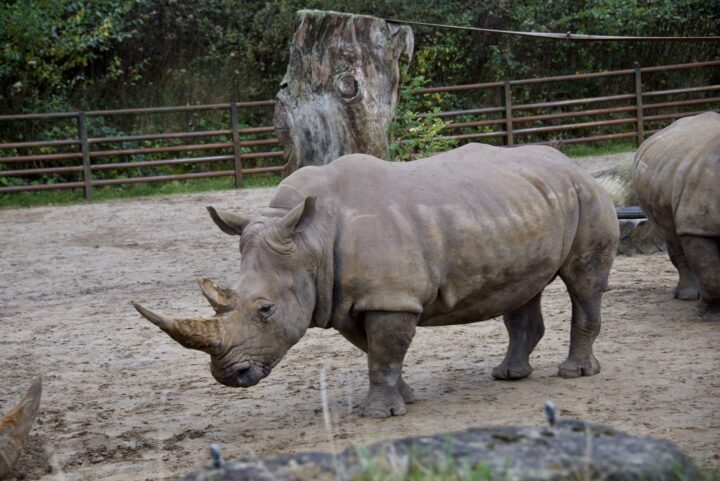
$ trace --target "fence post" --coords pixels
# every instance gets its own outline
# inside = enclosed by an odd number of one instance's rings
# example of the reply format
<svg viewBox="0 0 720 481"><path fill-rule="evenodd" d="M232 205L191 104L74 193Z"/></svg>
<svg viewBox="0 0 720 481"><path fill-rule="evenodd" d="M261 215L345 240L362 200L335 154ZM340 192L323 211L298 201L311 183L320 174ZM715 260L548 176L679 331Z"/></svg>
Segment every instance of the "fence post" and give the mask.
<svg viewBox="0 0 720 481"><path fill-rule="evenodd" d="M242 167L242 158L240 148L240 141L238 123L238 114L236 102L231 102L230 107L230 114L232 137L234 160L235 184L235 188L241 188L243 180Z"/></svg>
<svg viewBox="0 0 720 481"><path fill-rule="evenodd" d="M511 95L511 87L509 81L505 81L501 93L502 101L505 108L504 116L506 133L505 140L505 145L510 146L514 146L513 129L512 102Z"/></svg>
<svg viewBox="0 0 720 481"><path fill-rule="evenodd" d="M635 83L636 107L637 109L636 113L637 131L637 146L639 147L644 140L644 125L643 108L642 87L641 68L638 62L634 62L634 67L635 71L634 75Z"/></svg>
<svg viewBox="0 0 720 481"><path fill-rule="evenodd" d="M83 167L84 195L86 199L90 200L92 197L92 174L90 162L88 137L87 133L86 116L84 112L78 112L78 130L80 139L82 155Z"/></svg>

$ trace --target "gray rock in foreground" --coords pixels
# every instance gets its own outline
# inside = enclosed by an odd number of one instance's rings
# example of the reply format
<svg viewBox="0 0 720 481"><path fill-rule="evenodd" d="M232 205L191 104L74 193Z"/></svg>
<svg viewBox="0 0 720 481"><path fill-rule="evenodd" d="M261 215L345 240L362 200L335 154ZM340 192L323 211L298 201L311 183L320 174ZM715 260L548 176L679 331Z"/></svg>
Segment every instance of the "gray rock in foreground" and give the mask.
<svg viewBox="0 0 720 481"><path fill-rule="evenodd" d="M392 479L403 479L397 475L420 468L442 472L466 470L470 467L483 466L483 470L491 474L486 479L535 481L542 480L681 481L692 481L702 479L693 461L671 442L647 438L638 438L608 427L575 421L560 421L555 428L507 427L472 429L463 432L406 438L374 444L364 448L351 447L336 455L318 452L279 455L266 457L248 457L226 463L222 469L209 468L186 477L181 481L290 481L371 479L367 466L372 466L370 473L393 473Z"/></svg>

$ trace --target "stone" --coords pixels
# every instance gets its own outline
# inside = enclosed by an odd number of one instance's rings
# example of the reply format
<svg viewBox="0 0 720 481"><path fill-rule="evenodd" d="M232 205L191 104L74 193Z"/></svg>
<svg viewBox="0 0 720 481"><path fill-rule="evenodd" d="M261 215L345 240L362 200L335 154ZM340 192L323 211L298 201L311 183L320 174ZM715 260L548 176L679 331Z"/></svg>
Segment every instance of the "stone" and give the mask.
<svg viewBox="0 0 720 481"><path fill-rule="evenodd" d="M369 474L392 473L394 479L403 479L402 475L416 470L446 473L478 467L498 479L532 481L560 480L665 481L692 481L701 479L701 475L692 460L671 442L649 438L638 438L610 427L577 421L561 420L553 427L498 427L471 429L461 432L412 437L377 443L364 448L350 447L338 454L318 452L279 455L264 457L246 457L226 464L220 469L208 468L186 477L181 481L208 481L212 480L235 481L290 481L371 479Z"/></svg>

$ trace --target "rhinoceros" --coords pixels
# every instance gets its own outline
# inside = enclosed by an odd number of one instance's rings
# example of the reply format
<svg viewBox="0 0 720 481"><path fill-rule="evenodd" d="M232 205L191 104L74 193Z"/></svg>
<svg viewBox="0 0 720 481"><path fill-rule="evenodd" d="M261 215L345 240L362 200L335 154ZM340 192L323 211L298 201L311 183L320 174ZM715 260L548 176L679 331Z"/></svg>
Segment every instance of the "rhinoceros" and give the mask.
<svg viewBox="0 0 720 481"><path fill-rule="evenodd" d="M9 475L14 464L22 451L31 428L37 416L39 408L42 389L41 379L37 378L33 383L19 403L4 417L0 419L0 479L3 479Z"/></svg>
<svg viewBox="0 0 720 481"><path fill-rule="evenodd" d="M697 308L700 314L705 320L720 320L720 113L707 112L702 114L680 119L648 138L636 152L633 167L633 181L640 205L648 217L665 239L669 256L679 274L679 281L674 291L674 297L686 300L699 299Z"/></svg>
<svg viewBox="0 0 720 481"><path fill-rule="evenodd" d="M135 303L136 310L184 346L211 354L211 371L216 380L228 386L252 387L267 375L310 327L333 328L368 355L370 387L359 414L380 418L406 413L406 404L414 402L414 393L402 378L403 360L417 327L473 323L503 315L510 339L505 360L491 372L496 379L522 379L532 372L528 357L545 332L539 301L543 290L558 274L567 286L573 304L569 354L558 370L562 377L592 376L601 370L591 348L601 326L600 304L618 241L618 222L609 194L558 150L542 146L503 148L470 143L457 149L408 163L391 163L363 154L346 155L325 166L301 168L284 180L263 215L253 219L208 207L213 220L225 233L240 236L241 263L237 288L225 288L203 278L199 286L217 313L208 319L163 317Z"/></svg>

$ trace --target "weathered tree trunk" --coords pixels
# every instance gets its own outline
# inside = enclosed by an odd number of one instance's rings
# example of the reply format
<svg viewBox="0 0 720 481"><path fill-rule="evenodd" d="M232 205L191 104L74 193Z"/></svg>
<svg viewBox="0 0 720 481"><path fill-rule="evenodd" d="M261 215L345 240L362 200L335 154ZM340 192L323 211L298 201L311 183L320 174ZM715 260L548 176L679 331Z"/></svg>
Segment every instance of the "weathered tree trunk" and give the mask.
<svg viewBox="0 0 720 481"><path fill-rule="evenodd" d="M343 155L351 153L365 153L385 158L388 146L388 125L394 114L398 99L399 63L402 56L409 63L415 41L410 27L389 23L376 17L319 11L302 10L297 13L297 27L292 43L288 68L277 96L274 123L286 152L287 173L307 165L324 165Z"/></svg>

